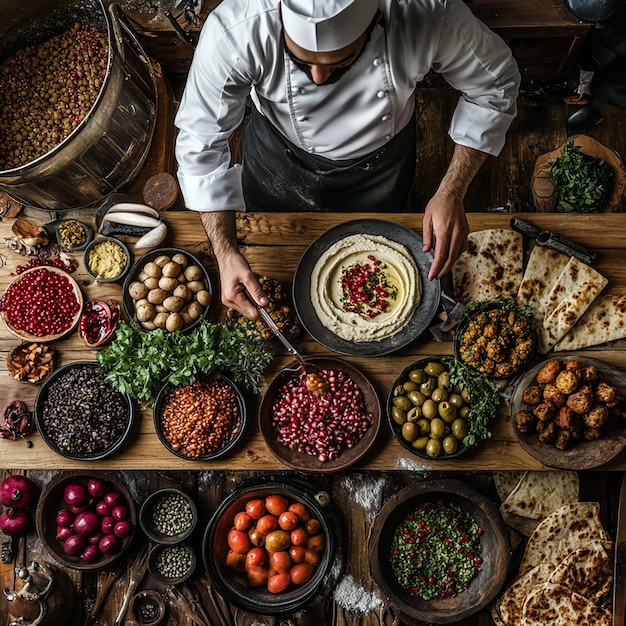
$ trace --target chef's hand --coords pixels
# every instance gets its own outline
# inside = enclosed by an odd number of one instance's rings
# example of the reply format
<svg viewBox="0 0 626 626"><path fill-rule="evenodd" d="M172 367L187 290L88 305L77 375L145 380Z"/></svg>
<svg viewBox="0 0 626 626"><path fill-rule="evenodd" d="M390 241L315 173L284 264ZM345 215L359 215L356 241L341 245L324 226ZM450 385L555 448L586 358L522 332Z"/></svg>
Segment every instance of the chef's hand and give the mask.
<svg viewBox="0 0 626 626"><path fill-rule="evenodd" d="M267 305L268 300L256 276L241 253L237 251L219 259L220 282L221 290L221 299L224 306L234 309L251 320L257 320L260 316L254 304L249 300L248 293L260 307Z"/></svg>
<svg viewBox="0 0 626 626"><path fill-rule="evenodd" d="M427 252L434 249L434 259L428 275L429 280L440 278L450 271L452 266L461 253L466 249L469 228L462 199L456 195L451 195L438 191L431 199L426 207L423 222L423 251Z"/></svg>

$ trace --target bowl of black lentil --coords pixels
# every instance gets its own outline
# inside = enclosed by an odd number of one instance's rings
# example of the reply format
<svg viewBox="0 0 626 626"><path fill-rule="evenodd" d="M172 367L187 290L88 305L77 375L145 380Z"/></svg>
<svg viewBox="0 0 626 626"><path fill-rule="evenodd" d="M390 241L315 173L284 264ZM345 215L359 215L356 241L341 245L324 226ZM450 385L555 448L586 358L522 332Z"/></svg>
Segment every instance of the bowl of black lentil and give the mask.
<svg viewBox="0 0 626 626"><path fill-rule="evenodd" d="M180 584L188 579L194 572L196 565L196 553L189 543L184 542L171 545L160 544L154 547L150 553L148 563L148 568L151 575L158 583L165 585L175 585Z"/></svg>
<svg viewBox="0 0 626 626"><path fill-rule="evenodd" d="M470 485L458 480L443 479L412 483L387 501L374 521L369 541L369 557L371 574L380 589L390 602L405 618L427 623L446 624L458 622L479 611L492 601L505 583L511 559L511 551L506 528L494 503Z"/></svg>
<svg viewBox="0 0 626 626"><path fill-rule="evenodd" d="M192 533L196 525L198 517L196 505L190 496L181 490L172 488L165 488L152 493L146 499L141 507L139 518L141 528L148 538L155 543L162 544L174 544L186 540Z"/></svg>
<svg viewBox="0 0 626 626"><path fill-rule="evenodd" d="M64 366L52 373L43 383L35 399L34 410L35 424L44 442L56 453L66 458L81 461L92 461L106 458L118 452L124 445L131 434L137 411L136 405L131 398L114 390L105 380L106 374L97 362L79 361Z"/></svg>
<svg viewBox="0 0 626 626"><path fill-rule="evenodd" d="M157 436L166 449L177 457L192 461L205 461L217 459L231 452L240 440L243 434L247 420L247 410L244 395L237 385L226 377L221 375L197 378L192 384L176 386L166 385L160 391L155 401L153 411L153 422Z"/></svg>

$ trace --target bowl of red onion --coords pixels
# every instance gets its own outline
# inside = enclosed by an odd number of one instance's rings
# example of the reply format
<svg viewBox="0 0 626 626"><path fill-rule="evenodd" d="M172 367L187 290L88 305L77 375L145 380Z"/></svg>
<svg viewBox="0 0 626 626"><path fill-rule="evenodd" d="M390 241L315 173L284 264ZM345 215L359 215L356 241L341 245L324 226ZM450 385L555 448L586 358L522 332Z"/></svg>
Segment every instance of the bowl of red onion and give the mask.
<svg viewBox="0 0 626 626"><path fill-rule="evenodd" d="M291 363L277 374L268 387L259 407L259 427L266 444L274 456L285 465L298 470L323 473L340 471L361 461L371 448L379 431L381 411L379 399L372 385L361 371L343 359L321 357L308 359L309 376L312 372L322 385L321 394L311 390L311 386L307 387L310 378L298 368L298 362Z"/></svg>
<svg viewBox="0 0 626 626"><path fill-rule="evenodd" d="M36 526L39 539L49 554L62 565L76 570L93 571L108 567L123 555L132 542L137 528L136 507L128 489L114 472L92 472L79 474L61 473L43 488L36 510Z"/></svg>

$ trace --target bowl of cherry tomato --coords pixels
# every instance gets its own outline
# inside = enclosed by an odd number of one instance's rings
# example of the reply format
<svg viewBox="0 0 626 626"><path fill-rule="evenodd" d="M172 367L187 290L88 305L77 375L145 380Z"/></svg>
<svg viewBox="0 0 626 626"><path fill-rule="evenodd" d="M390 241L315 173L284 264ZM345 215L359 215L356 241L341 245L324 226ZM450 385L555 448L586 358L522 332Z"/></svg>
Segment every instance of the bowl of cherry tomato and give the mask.
<svg viewBox="0 0 626 626"><path fill-rule="evenodd" d="M334 565L339 553L337 532L338 522L334 520L328 494L322 491L316 493L311 486L266 478L262 483L249 483L240 487L224 499L211 518L204 533L202 552L203 561L210 578L220 594L230 602L244 611L272 615L292 613L303 609L328 587L327 582L337 569Z"/></svg>

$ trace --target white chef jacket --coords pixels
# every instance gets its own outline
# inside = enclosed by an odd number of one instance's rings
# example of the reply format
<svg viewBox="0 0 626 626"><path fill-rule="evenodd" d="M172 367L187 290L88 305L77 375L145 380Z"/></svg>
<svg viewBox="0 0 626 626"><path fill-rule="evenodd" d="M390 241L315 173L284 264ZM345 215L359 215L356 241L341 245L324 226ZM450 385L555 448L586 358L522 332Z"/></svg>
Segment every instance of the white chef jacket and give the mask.
<svg viewBox="0 0 626 626"><path fill-rule="evenodd" d="M228 139L244 118L246 96L250 95L255 105L290 142L312 154L336 160L357 158L378 149L403 129L414 112L415 88L432 68L461 93L448 133L455 142L496 156L502 148L508 128L515 115L520 76L508 46L473 15L461 0L381 0L382 22L375 27L362 55L335 84L316 85L294 65L284 47L278 0L224 0L208 16L198 42L175 123L179 130L176 145L179 184L187 207L195 211L244 210L240 165L231 163Z"/></svg>

